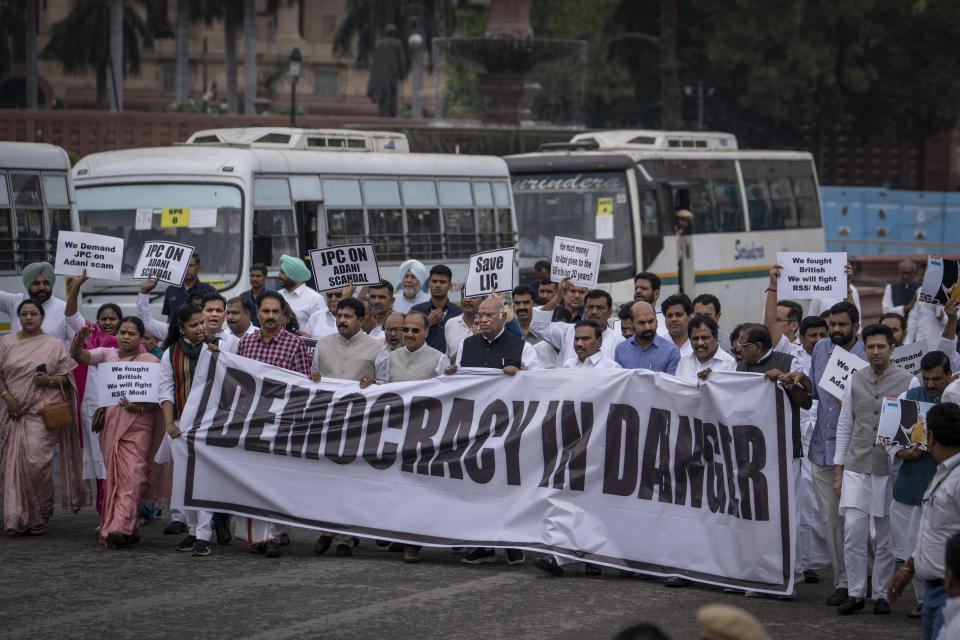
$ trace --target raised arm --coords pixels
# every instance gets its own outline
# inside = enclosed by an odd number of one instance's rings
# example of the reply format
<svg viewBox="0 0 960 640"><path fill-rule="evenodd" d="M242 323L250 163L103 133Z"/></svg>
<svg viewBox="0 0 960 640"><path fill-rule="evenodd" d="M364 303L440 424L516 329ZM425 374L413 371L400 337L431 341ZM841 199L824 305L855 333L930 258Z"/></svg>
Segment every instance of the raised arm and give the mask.
<svg viewBox="0 0 960 640"><path fill-rule="evenodd" d="M71 344L71 349L70 354L73 359L80 364L87 365L91 365L91 353L82 346L91 332L91 326L85 325L78 330L76 335Z"/></svg>
<svg viewBox="0 0 960 640"><path fill-rule="evenodd" d="M144 324L147 333L153 335L162 341L165 339L169 331L169 324L155 320L151 315L149 306L150 302L149 293L152 292L158 283L156 278L146 280L142 283L136 306L137 315Z"/></svg>
<svg viewBox="0 0 960 640"><path fill-rule="evenodd" d="M770 333L772 344L777 345L780 341L782 335L782 331L777 321L776 311L778 300L778 292L777 287L780 274L781 265L776 265L769 271L769 283L766 292L764 315L764 324Z"/></svg>

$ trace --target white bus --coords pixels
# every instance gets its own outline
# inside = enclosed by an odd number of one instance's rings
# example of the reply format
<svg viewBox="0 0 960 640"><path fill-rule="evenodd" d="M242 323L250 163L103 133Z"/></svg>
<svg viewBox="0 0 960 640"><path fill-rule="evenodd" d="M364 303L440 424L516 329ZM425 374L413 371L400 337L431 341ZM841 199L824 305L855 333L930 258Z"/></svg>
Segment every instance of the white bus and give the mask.
<svg viewBox="0 0 960 640"><path fill-rule="evenodd" d="M60 147L44 143L0 142L0 289L11 292L23 292L21 276L24 267L32 262L43 261L54 262L56 250L56 237L60 230L74 230L77 224L76 203L70 173L71 165L67 153ZM9 319L0 312L0 332L9 331ZM63 296L62 291L56 291L56 295Z"/></svg>
<svg viewBox="0 0 960 640"><path fill-rule="evenodd" d="M580 133L566 143L544 145L540 152L507 156L520 233L519 250L521 280L531 272L536 259L550 259L542 251L558 235L603 243L600 283L620 303L633 300L633 276L640 271L653 271L663 279L660 301L679 290L675 209L685 208L694 214L692 265L684 265L683 272L695 274L695 283L684 290L692 298L701 293L717 294L723 304L723 325L732 327L735 322L759 319L769 270L779 251L823 251L825 245L818 185L812 155L804 152L739 150L735 135L723 133L621 130Z"/></svg>
<svg viewBox="0 0 960 640"><path fill-rule="evenodd" d="M497 157L409 153L406 137L397 133L279 128L212 129L195 133L181 146L103 152L84 157L74 169L80 230L125 238L123 269L125 276L120 282L93 281L85 287L80 307L86 312L109 300L132 307L140 284L129 279L145 240L164 239L194 246L201 260L200 280L213 284L228 298L249 289L247 274L252 263L266 263L272 275L278 272L282 253L307 258L309 250L334 245L368 242L374 245L383 278L398 286L397 267L410 256L428 265L447 264L454 272L454 282L463 281L469 256L482 250L513 246L517 237L506 163ZM216 216L201 216L202 226L171 226L161 209L216 209ZM136 214L154 208L149 220Z"/></svg>

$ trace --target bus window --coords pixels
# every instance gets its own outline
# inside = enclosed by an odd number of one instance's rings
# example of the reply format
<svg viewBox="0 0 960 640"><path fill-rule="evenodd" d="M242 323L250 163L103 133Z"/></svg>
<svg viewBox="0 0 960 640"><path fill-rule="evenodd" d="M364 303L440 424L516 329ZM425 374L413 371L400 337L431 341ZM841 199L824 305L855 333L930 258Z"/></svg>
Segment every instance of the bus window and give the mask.
<svg viewBox="0 0 960 640"><path fill-rule="evenodd" d="M819 227L821 223L814 180L810 163L805 161L743 160L741 164L750 214L752 230L766 230Z"/></svg>
<svg viewBox="0 0 960 640"><path fill-rule="evenodd" d="M798 213L798 223L801 228L816 228L821 226L820 215L818 209L818 202L817 193L813 178L808 168L807 175L793 176L792 181ZM799 167L803 165L800 163L795 163Z"/></svg>
<svg viewBox="0 0 960 640"><path fill-rule="evenodd" d="M476 251L476 228L474 218L474 203L469 182L444 180L438 183L440 203L443 208L443 235L446 245L445 258L468 257Z"/></svg>
<svg viewBox="0 0 960 640"><path fill-rule="evenodd" d="M281 256L285 254L299 258L298 243L298 236L294 220L294 213L292 209L258 209L254 211L253 228L253 245L252 262L265 264L274 267L279 267Z"/></svg>
<svg viewBox="0 0 960 640"><path fill-rule="evenodd" d="M17 207L24 206L41 206L42 202L40 194L40 180L39 175L31 174L11 174L11 181L14 197L14 203Z"/></svg>
<svg viewBox="0 0 960 640"><path fill-rule="evenodd" d="M361 244L365 242L364 222L362 209L351 210L333 209L327 208L327 246L346 244Z"/></svg>
<svg viewBox="0 0 960 640"><path fill-rule="evenodd" d="M501 181L495 181L492 183L494 199L494 203L497 208L497 217L499 236L499 247L508 247L516 244L517 239L513 229L513 222L510 207L509 190L508 183Z"/></svg>
<svg viewBox="0 0 960 640"><path fill-rule="evenodd" d="M769 181L772 210L772 218L775 225L773 228L796 228L796 214L794 201L789 179L783 177Z"/></svg>
<svg viewBox="0 0 960 640"><path fill-rule="evenodd" d="M769 191L767 183L763 179L755 180L748 180L745 174L744 179L751 230L759 230L773 228L771 218L772 212L769 196Z"/></svg>
<svg viewBox="0 0 960 640"><path fill-rule="evenodd" d="M7 189L7 183L5 174L0 173L0 270L15 270L15 264L14 241L13 226L11 220L11 214L9 193Z"/></svg>
<svg viewBox="0 0 960 640"><path fill-rule="evenodd" d="M497 215L493 205L493 195L490 181L473 181L474 197L478 208L477 213L478 239L480 251L499 249L498 238L496 231Z"/></svg>
<svg viewBox="0 0 960 640"><path fill-rule="evenodd" d="M421 259L442 259L441 229L439 206L436 182L432 180L400 180L401 188L406 215L408 246L408 255Z"/></svg>
<svg viewBox="0 0 960 640"><path fill-rule="evenodd" d="M363 194L368 216L369 241L373 243L378 258L393 260L404 258L403 224L400 195L397 181L392 179L366 179L362 181Z"/></svg>
<svg viewBox="0 0 960 640"><path fill-rule="evenodd" d="M724 160L669 159L660 161L645 161L643 164L650 174L659 178L665 177L669 182L688 184L689 208L694 215L694 233L736 232L744 230L745 226L743 214L738 193L736 170L733 161Z"/></svg>

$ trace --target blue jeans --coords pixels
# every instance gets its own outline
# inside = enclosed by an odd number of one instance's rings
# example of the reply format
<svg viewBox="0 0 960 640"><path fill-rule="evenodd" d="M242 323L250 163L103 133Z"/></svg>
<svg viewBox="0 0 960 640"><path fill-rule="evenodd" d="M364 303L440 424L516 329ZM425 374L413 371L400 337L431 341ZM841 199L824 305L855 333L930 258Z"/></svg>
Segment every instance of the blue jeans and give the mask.
<svg viewBox="0 0 960 640"><path fill-rule="evenodd" d="M922 609L922 620L923 640L936 640L943 625L943 610L947 597L946 591L944 586L931 587L927 584L924 594Z"/></svg>

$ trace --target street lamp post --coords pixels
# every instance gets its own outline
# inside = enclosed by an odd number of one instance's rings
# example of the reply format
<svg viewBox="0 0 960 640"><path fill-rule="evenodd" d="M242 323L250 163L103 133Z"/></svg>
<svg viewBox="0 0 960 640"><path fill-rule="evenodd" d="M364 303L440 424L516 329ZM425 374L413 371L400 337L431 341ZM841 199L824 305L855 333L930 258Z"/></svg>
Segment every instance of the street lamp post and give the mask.
<svg viewBox="0 0 960 640"><path fill-rule="evenodd" d="M290 127L296 127L295 119L296 115L296 84L298 79L301 74L301 69L302 57L299 48L294 48L289 57L289 75L291 83Z"/></svg>

